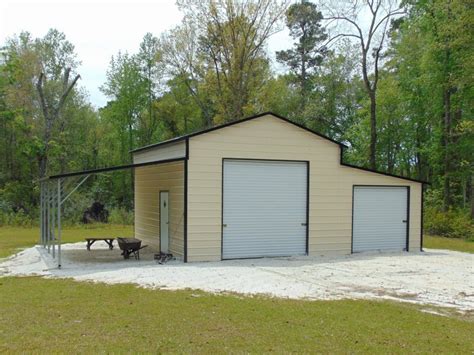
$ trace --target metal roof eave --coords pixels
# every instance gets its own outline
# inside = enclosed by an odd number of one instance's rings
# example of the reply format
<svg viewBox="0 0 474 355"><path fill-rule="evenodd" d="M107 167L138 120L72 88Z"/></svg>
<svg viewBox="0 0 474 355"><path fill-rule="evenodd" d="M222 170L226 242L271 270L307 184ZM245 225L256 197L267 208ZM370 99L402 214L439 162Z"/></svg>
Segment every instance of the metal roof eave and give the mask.
<svg viewBox="0 0 474 355"><path fill-rule="evenodd" d="M93 169L80 171L67 173L54 175L49 176L42 179L40 181L60 179L61 178L72 177L77 176L94 174L114 171L130 169L151 165L155 165L174 162L183 161L187 158L183 157L182 158L178 158L162 160L142 163L134 164L120 165L116 166Z"/></svg>

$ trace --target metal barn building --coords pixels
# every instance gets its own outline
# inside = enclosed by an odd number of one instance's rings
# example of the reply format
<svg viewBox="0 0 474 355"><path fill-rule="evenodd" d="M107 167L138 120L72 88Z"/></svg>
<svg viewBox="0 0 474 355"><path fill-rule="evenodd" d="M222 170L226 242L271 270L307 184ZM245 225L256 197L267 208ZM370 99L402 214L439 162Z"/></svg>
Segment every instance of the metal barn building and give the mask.
<svg viewBox="0 0 474 355"><path fill-rule="evenodd" d="M387 251L419 251L422 247L422 200L423 182L357 167L342 162L344 145L272 113L265 113L134 150L132 153L135 173L135 236L162 251L180 257L186 262L275 256L347 254L374 250Z"/></svg>

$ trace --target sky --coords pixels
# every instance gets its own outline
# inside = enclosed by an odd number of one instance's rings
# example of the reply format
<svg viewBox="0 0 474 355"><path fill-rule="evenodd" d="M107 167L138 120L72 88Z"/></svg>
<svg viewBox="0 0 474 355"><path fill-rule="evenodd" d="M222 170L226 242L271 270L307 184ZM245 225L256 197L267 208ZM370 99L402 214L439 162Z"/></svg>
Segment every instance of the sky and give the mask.
<svg viewBox="0 0 474 355"><path fill-rule="evenodd" d="M7 38L24 31L28 31L35 37L43 37L50 28L55 28L64 33L69 41L75 45L75 49L81 63L78 71L81 75L80 85L86 88L89 94L91 103L97 108L106 105L107 99L98 89L105 81L106 71L112 55L116 54L120 51L124 52L135 53L145 33L150 32L155 36L181 23L182 15L175 4L175 0L140 0L136 1L98 0L65 0L59 1L25 0L0 0L0 47ZM267 49L273 58L274 51L290 48L291 40L286 29L271 37Z"/></svg>

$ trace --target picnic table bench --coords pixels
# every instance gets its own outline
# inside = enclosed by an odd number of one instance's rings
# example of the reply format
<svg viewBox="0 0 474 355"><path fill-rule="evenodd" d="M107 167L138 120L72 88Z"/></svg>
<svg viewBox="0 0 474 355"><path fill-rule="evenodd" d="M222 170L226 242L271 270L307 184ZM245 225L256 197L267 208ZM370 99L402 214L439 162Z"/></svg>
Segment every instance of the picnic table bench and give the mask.
<svg viewBox="0 0 474 355"><path fill-rule="evenodd" d="M116 238L104 237L97 237L95 238L85 238L85 239L87 243L87 250L90 250L90 247L97 241L105 241L108 245L110 250L114 249L113 248L113 242L115 239Z"/></svg>

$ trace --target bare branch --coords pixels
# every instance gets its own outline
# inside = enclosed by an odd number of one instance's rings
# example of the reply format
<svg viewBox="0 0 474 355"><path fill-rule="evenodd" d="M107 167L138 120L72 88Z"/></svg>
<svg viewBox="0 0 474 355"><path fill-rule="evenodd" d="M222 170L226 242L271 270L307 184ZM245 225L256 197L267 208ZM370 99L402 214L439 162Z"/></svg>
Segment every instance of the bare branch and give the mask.
<svg viewBox="0 0 474 355"><path fill-rule="evenodd" d="M376 118L376 93L379 76L379 66L382 56L382 50L386 39L388 28L390 18L406 13L402 8L393 9L396 0L365 0L363 5L359 4L357 0L347 0L345 9L338 8L337 13L331 8L326 9L330 15L325 18L329 21L328 25L334 22L344 22L349 24L357 30L358 35L353 33L340 33L333 37L328 43L338 38L345 37L351 37L359 39L360 43L360 56L362 76L365 88L370 100L370 127L371 132L370 145L370 164L372 168L376 168L376 143L377 139ZM367 29L361 24L365 23L358 20L358 16L364 7L370 12L370 23ZM368 56L371 52L374 57L372 62ZM362 31L362 26L365 31ZM382 32L380 36L377 35Z"/></svg>
<svg viewBox="0 0 474 355"><path fill-rule="evenodd" d="M360 40L362 38L359 36L354 34L346 33L340 33L333 37L332 37L319 48L319 50L320 50L326 47L332 42L342 37L353 37Z"/></svg>
<svg viewBox="0 0 474 355"><path fill-rule="evenodd" d="M378 27L386 20L390 18L395 16L402 15L406 14L406 11L402 9L399 9L395 11L389 13L380 20L374 28L374 32L377 31Z"/></svg>
<svg viewBox="0 0 474 355"><path fill-rule="evenodd" d="M63 93L57 106L56 110L56 114L58 114L62 108L66 99L68 96L70 92L76 83L80 78L80 75L76 75L76 76L73 80L69 86L67 86L66 76L64 82L65 83L67 87L65 91ZM67 75L69 75L69 73L67 69L66 70ZM71 70L68 67L69 71Z"/></svg>

